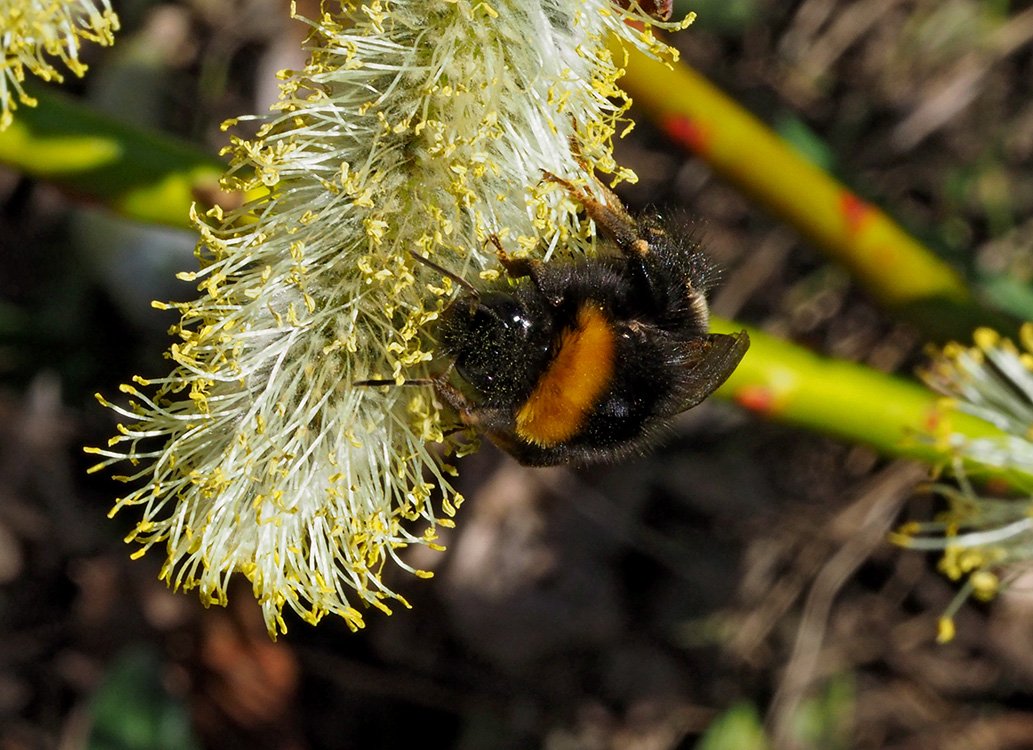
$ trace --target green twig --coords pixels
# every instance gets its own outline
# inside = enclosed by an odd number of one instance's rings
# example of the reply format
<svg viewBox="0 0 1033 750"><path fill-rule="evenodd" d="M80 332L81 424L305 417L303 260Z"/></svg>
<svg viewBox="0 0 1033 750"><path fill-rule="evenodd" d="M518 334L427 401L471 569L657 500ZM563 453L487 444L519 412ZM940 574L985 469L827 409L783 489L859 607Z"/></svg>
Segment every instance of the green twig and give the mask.
<svg viewBox="0 0 1033 750"><path fill-rule="evenodd" d="M751 346L742 363L717 393L766 418L803 427L852 442L869 445L886 456L916 459L936 464L946 464L955 456L942 439L949 434L969 439L986 438L1007 438L1006 434L986 421L953 409L948 401L915 381L883 373L853 362L827 358L749 327ZM711 322L715 331L724 332L740 331L743 327L735 322L716 319ZM1002 477L1011 484L1028 486L1031 477L1016 475Z"/></svg>
<svg viewBox="0 0 1033 750"><path fill-rule="evenodd" d="M911 321L936 340L967 339L974 328L985 324L1013 336L1019 327L1015 321L977 305L963 279L952 268L905 231L887 215L799 155L767 127L687 65L662 63L636 50L627 51L626 76L620 81L639 109L660 125L671 138L696 154L724 178L798 230L833 259L844 265L878 302L903 319Z"/></svg>
<svg viewBox="0 0 1033 750"><path fill-rule="evenodd" d="M130 126L101 114L58 94L34 91L38 107L22 107L8 130L0 133L0 162L30 176L46 180L79 197L102 204L124 216L142 221L181 227L189 226L189 208L195 200L208 204L217 194L219 179L225 168L223 161L202 152L192 144Z"/></svg>
<svg viewBox="0 0 1033 750"><path fill-rule="evenodd" d="M942 463L949 455L933 438L949 419L951 430L972 437L999 434L994 427L978 419L950 411L937 396L915 382L884 374L854 363L830 360L751 328L752 346L747 356L720 393L761 415L852 441L868 444L885 454ZM214 185L224 166L191 145L129 127L50 95L41 98L39 109L25 109L8 132L0 134L0 160L140 220L185 226L189 207L200 186ZM731 321L714 321L718 330L733 331L743 327Z"/></svg>

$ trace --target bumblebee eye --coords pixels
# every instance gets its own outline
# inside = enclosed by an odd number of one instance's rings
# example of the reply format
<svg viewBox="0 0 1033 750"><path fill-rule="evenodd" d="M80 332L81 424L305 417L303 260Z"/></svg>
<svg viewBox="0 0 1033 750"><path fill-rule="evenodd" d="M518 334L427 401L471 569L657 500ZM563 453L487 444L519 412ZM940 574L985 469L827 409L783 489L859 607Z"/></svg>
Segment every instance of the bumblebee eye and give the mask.
<svg viewBox="0 0 1033 750"><path fill-rule="evenodd" d="M522 335L526 334L531 328L531 321L527 311L518 301L509 295L499 294L488 294L482 296L478 308L478 314L489 317L495 323L513 334Z"/></svg>
<svg viewBox="0 0 1033 750"><path fill-rule="evenodd" d="M448 316L465 327L469 333L493 339L513 340L514 337L525 338L531 328L531 320L527 310L512 296L500 293L486 293L475 299L465 298L457 302L450 310Z"/></svg>

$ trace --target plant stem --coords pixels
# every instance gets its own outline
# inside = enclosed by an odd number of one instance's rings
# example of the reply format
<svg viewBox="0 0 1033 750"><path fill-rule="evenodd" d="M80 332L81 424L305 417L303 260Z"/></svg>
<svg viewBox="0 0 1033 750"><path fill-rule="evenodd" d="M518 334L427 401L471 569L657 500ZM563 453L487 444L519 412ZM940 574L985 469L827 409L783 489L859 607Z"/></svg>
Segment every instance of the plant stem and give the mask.
<svg viewBox="0 0 1033 750"><path fill-rule="evenodd" d="M1005 433L984 420L952 409L947 400L914 381L880 372L857 363L827 358L753 328L747 328L751 338L751 346L742 362L718 393L760 416L799 426L852 442L867 444L887 456L909 458L940 464L948 462L955 456L941 438L949 433L969 439L1005 437ZM712 318L712 329L726 333L740 330L744 327L732 321Z"/></svg>
<svg viewBox="0 0 1033 750"><path fill-rule="evenodd" d="M673 140L695 153L723 177L798 230L834 260L844 265L870 294L893 313L916 324L935 339L967 338L975 327L986 324L1012 336L1018 328L1015 321L977 306L963 280L953 269L894 222L886 213L864 200L799 155L776 134L688 66L681 63L667 65L633 49L627 51L626 74L621 82L639 109L656 122Z"/></svg>
<svg viewBox="0 0 1033 750"><path fill-rule="evenodd" d="M0 162L30 176L46 180L75 195L95 201L128 218L178 227L190 227L189 211L194 200L207 204L216 195L225 164L217 158L206 155L190 143L127 125L53 92L33 90L33 95L39 100L38 107L22 107L8 130L0 133Z"/></svg>
<svg viewBox="0 0 1033 750"><path fill-rule="evenodd" d="M878 372L859 364L825 358L751 328L752 349L719 393L766 417L872 446L884 454L941 463L951 457L934 439L948 419L951 431L971 438L1000 435L996 428L982 420L950 410L939 397L915 382ZM199 186L215 184L224 167L221 162L200 152L195 146L126 126L49 94L41 97L38 109L23 108L11 128L0 136L0 161L98 201L131 218L176 226L188 225L188 209ZM939 288L927 278L910 289L959 296L953 275L941 272ZM936 263L920 257L901 260L916 274L924 261L935 272ZM715 330L733 331L743 328L734 322L714 320ZM897 284L895 295L907 297L908 285Z"/></svg>

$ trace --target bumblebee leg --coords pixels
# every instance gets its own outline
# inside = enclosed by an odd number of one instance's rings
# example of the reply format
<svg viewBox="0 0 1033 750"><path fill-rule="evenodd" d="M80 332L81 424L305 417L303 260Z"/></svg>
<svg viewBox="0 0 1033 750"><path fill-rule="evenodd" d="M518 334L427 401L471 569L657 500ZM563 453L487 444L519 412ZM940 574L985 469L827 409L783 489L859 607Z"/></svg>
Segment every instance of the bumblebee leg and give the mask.
<svg viewBox="0 0 1033 750"><path fill-rule="evenodd" d="M540 262L525 258L514 258L503 248L499 239L496 235L492 235L488 238L496 248L496 254L499 262L506 271L509 276L513 278L521 278L528 277L535 280L542 264Z"/></svg>
<svg viewBox="0 0 1033 750"><path fill-rule="evenodd" d="M450 406L456 411L463 428L473 428L486 436L494 442L502 444L507 440L506 435L513 430L512 412L505 408L481 406L471 401L441 375L434 379L435 392Z"/></svg>
<svg viewBox="0 0 1033 750"><path fill-rule="evenodd" d="M476 406L461 391L446 380L443 375L432 380L436 394L442 398L459 416L462 423L468 426L477 426L477 421L475 416Z"/></svg>
<svg viewBox="0 0 1033 750"><path fill-rule="evenodd" d="M565 188L577 202L581 204L590 218L612 236L622 251L641 257L649 253L649 243L641 237L637 222L628 214L615 194L600 183L596 182L604 192L606 199L605 203L595 198L569 181L545 170L542 177L547 181L558 184Z"/></svg>
<svg viewBox="0 0 1033 750"><path fill-rule="evenodd" d="M497 236L493 235L488 238L496 247L498 260L509 276L515 279L522 278L529 278L542 295L554 306L558 306L562 301L562 290L554 288L554 284L547 283L547 274L545 266L542 262L526 258L515 258L505 251Z"/></svg>

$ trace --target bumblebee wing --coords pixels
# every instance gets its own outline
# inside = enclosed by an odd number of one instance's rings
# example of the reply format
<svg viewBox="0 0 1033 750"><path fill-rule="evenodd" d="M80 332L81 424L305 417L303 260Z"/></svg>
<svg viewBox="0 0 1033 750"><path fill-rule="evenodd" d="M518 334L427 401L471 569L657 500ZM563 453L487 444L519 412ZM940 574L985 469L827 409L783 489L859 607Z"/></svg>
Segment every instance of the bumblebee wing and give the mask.
<svg viewBox="0 0 1033 750"><path fill-rule="evenodd" d="M681 375L680 385L675 396L667 403L662 411L662 416L674 416L699 404L725 382L741 361L749 347L750 340L746 330L733 334L706 334L684 342L676 356Z"/></svg>

